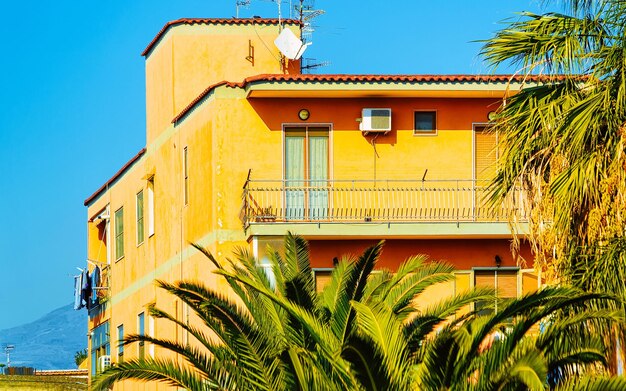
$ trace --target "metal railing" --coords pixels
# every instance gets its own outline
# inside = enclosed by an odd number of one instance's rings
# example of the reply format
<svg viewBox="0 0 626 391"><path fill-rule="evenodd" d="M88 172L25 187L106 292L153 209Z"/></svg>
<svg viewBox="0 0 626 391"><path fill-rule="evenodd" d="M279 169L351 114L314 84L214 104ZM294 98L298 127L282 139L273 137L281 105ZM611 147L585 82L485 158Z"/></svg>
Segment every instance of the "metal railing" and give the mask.
<svg viewBox="0 0 626 391"><path fill-rule="evenodd" d="M471 180L341 180L328 181L311 180L247 180L243 189L243 202L240 217L246 227L254 223L283 222L322 222L327 221L358 222L460 222L481 221L490 222L507 221L512 218L518 221L526 220L525 213L518 207L502 205L495 205L488 200L487 182ZM519 194L512 197L519 199Z"/></svg>

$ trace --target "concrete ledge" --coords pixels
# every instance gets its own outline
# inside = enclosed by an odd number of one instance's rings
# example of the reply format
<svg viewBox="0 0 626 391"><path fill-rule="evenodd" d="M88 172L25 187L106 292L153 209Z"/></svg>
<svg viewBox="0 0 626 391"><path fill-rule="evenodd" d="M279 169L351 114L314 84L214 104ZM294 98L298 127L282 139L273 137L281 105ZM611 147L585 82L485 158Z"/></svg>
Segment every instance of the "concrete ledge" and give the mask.
<svg viewBox="0 0 626 391"><path fill-rule="evenodd" d="M321 239L326 238L340 238L344 239L355 238L484 238L512 238L513 234L507 222L393 222L386 223L358 222L270 222L261 222L259 223L251 223L246 232L248 238L255 236L283 236L289 231L307 238ZM524 236L528 234L528 223L520 223L517 229L517 233Z"/></svg>

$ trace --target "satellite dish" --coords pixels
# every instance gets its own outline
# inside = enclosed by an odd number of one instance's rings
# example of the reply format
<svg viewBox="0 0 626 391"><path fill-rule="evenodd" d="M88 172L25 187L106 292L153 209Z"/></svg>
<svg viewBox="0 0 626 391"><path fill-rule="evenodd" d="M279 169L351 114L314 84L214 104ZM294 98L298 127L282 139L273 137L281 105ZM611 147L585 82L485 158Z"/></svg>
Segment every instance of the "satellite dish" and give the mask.
<svg viewBox="0 0 626 391"><path fill-rule="evenodd" d="M274 43L279 50L283 55L289 59L294 60L298 60L302 55L306 49L311 43L304 44L290 29L284 29L275 40Z"/></svg>

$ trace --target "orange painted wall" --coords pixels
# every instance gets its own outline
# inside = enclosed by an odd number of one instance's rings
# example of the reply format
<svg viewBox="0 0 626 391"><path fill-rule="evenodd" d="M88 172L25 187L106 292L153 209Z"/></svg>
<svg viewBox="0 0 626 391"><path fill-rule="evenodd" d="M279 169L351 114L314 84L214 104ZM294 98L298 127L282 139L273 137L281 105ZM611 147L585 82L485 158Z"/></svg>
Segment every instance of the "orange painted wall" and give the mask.
<svg viewBox="0 0 626 391"><path fill-rule="evenodd" d="M431 259L446 261L452 264L458 270L469 270L473 267L495 267L495 255L499 255L502 260L502 266L519 266L511 251L511 245L510 240L504 239L433 239L429 240L409 239L391 239L386 241L377 267L396 270L399 264L410 256L422 254L428 255ZM333 257L340 258L345 255L359 256L364 250L378 242L377 240L311 240L310 245L311 257L315 268L328 268L333 266L332 261ZM522 244L520 254L527 262L523 267L530 269L533 265L530 247L526 244Z"/></svg>
<svg viewBox="0 0 626 391"><path fill-rule="evenodd" d="M248 100L270 131L282 131L282 123L289 122L301 124L310 123L333 123L333 129L337 131L359 130L359 123L355 120L361 117L361 109L369 107L376 108L392 108L392 132L385 136L379 136L379 143L394 143L394 130L413 130L413 110L436 110L438 118L438 128L451 130L472 129L472 123L479 122L487 122L488 113L497 109L501 101L497 99L477 98L366 98L341 99L337 98L313 99L258 98ZM306 121L299 120L297 114L300 108L307 108L310 112L310 118Z"/></svg>

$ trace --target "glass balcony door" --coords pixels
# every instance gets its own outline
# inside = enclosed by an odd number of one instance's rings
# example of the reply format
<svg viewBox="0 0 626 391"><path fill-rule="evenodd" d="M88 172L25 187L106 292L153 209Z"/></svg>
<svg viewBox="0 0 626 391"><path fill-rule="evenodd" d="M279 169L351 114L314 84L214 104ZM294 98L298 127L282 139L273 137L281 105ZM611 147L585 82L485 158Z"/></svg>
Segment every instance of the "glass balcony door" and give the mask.
<svg viewBox="0 0 626 391"><path fill-rule="evenodd" d="M288 220L319 220L328 218L328 205L329 199L327 190L329 166L328 162L329 156L329 127L285 127L285 170L285 215Z"/></svg>

